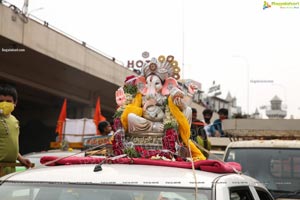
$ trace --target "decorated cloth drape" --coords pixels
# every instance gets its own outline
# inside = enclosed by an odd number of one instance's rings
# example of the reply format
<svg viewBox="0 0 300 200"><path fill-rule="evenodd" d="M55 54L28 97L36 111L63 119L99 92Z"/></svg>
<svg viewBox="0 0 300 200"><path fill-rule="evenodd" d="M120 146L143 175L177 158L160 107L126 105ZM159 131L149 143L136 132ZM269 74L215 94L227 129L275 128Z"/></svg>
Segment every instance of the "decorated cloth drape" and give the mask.
<svg viewBox="0 0 300 200"><path fill-rule="evenodd" d="M142 116L143 111L141 107L142 103L142 95L141 93L137 93L132 103L127 105L121 116L121 122L126 132L128 129L128 115L129 113L133 113L139 116Z"/></svg>
<svg viewBox="0 0 300 200"><path fill-rule="evenodd" d="M63 131L63 126L66 119L67 113L67 99L65 98L62 106L60 114L58 119L56 128L56 132L59 136L59 140L60 142L62 141Z"/></svg>
<svg viewBox="0 0 300 200"><path fill-rule="evenodd" d="M99 122L107 120L106 119L101 113L100 98L99 96L97 99L94 115L94 122L96 126L97 130L97 134L100 135L100 133L97 127L98 127Z"/></svg>

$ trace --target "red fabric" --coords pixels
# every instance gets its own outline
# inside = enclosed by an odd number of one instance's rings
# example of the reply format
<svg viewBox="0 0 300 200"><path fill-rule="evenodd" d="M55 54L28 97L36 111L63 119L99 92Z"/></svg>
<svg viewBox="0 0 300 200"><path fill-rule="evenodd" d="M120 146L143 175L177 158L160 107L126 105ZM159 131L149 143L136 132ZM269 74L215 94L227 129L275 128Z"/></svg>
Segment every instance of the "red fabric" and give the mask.
<svg viewBox="0 0 300 200"><path fill-rule="evenodd" d="M124 82L126 83L129 82L134 81L133 83L134 85L135 81L136 76L134 75L129 75L131 76L127 76Z"/></svg>
<svg viewBox="0 0 300 200"><path fill-rule="evenodd" d="M59 141L62 141L63 127L63 125L66 119L67 113L67 99L64 99L64 100L61 110L57 123L56 130L56 132L59 136Z"/></svg>
<svg viewBox="0 0 300 200"><path fill-rule="evenodd" d="M238 163L234 162L230 162L224 163L220 161L214 160L201 160L203 161L198 161L194 162L194 167L195 169L199 169L203 171L218 173L233 173L234 171L234 167L237 171L241 171L241 165ZM187 168L191 169L192 167L192 163L183 161L183 162L170 161L160 160L143 159L139 158L133 158L133 163L136 164L154 165L159 166L179 167L180 168Z"/></svg>
<svg viewBox="0 0 300 200"><path fill-rule="evenodd" d="M194 125L199 126L205 126L205 123L200 121L195 121L191 123Z"/></svg>
<svg viewBox="0 0 300 200"><path fill-rule="evenodd" d="M145 158L121 158L113 160L107 158L106 163L115 164L127 164L148 165L163 166L183 168L192 169L192 162L178 161L152 160ZM200 170L209 172L220 173L235 173L233 166L237 171L241 171L241 166L239 163L231 162L224 163L220 161L216 160L204 160L202 161L198 161L194 162L194 168ZM40 161L43 164L48 163L47 166L59 165L82 164L97 164L101 162L105 158L89 157L68 157L60 160L55 156L43 156ZM58 160L54 162L49 164L49 162L54 160Z"/></svg>
<svg viewBox="0 0 300 200"><path fill-rule="evenodd" d="M41 156L40 162L41 164L45 164L48 166L63 165L80 164L97 164L101 162L104 158L86 157L76 157L76 156L59 159L61 157L53 156L43 156L42 158Z"/></svg>
<svg viewBox="0 0 300 200"><path fill-rule="evenodd" d="M203 160L205 161L201 161L201 164L200 162L198 167L197 165L197 169L199 167L200 170L217 173L228 173L235 172L234 167L237 171L241 171L241 169L242 169L240 164L235 162L230 162L224 163L220 161L216 160Z"/></svg>
<svg viewBox="0 0 300 200"><path fill-rule="evenodd" d="M172 167L185 168L192 168L192 166L190 162L184 162L186 161L180 162L173 161L159 160L144 159L138 158L133 158L134 165L135 164L142 164L147 165L164 166Z"/></svg>
<svg viewBox="0 0 300 200"><path fill-rule="evenodd" d="M102 117L101 110L100 101L100 97L98 97L97 99L94 115L94 122L97 128L99 123L99 122L107 120L106 119L103 115ZM100 135L100 133L98 129L97 130L97 134Z"/></svg>

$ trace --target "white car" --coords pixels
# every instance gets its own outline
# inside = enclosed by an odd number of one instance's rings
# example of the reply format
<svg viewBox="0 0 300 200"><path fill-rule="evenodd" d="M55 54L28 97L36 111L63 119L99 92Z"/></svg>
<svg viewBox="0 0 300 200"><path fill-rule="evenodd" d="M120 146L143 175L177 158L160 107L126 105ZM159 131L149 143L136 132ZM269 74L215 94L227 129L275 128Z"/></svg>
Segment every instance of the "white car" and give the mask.
<svg viewBox="0 0 300 200"><path fill-rule="evenodd" d="M255 178L266 185L266 186L276 199L300 199L300 140L246 140L244 141L237 141L230 143L227 147L224 158L224 162L237 162L241 164L243 173Z"/></svg>
<svg viewBox="0 0 300 200"><path fill-rule="evenodd" d="M112 164L82 164L47 167L27 170L23 172L19 172L5 176L0 179L0 195L1 199L10 200L28 199L29 200L66 200L70 199L85 200L92 200L96 199L107 200L179 200L230 200L234 199L253 200L273 200L272 196L262 184L256 180L245 175L237 173L215 173L184 168L164 166L154 166L152 161L152 165L140 164L127 164L120 162ZM84 157L80 163L86 163Z"/></svg>

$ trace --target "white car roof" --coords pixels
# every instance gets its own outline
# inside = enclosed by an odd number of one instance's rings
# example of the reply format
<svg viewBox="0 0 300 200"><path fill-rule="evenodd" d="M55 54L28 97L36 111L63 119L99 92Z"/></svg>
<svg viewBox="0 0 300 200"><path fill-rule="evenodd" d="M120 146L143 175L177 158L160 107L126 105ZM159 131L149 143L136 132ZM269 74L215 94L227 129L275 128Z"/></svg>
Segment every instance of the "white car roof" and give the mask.
<svg viewBox="0 0 300 200"><path fill-rule="evenodd" d="M24 154L23 157L30 158L39 158L45 156L60 156L60 157L78 154L79 155L84 156L84 151L83 153L79 153L83 151L76 149L75 149L70 151L56 150L51 150L47 151L35 152L27 154Z"/></svg>
<svg viewBox="0 0 300 200"><path fill-rule="evenodd" d="M94 172L95 164L83 164L81 165L68 165L62 166L42 167L34 169L30 169L20 173L17 173L7 179L7 180L12 181L44 182L75 183L103 184L140 185L146 185L174 187L195 187L195 181L193 171L192 169L187 169L174 167L170 167L147 165L110 164L102 164L102 171ZM195 170L195 174L198 187L205 188L211 188L213 183L216 178L233 174L221 174Z"/></svg>
<svg viewBox="0 0 300 200"><path fill-rule="evenodd" d="M39 152L35 152L23 155L24 158L28 158L31 162L35 164L36 167L41 166L41 165L40 161L41 157L48 156L63 157L70 157L75 156L84 157L85 155L85 153L80 150L76 149L71 151L65 151L57 149L56 150L52 150Z"/></svg>
<svg viewBox="0 0 300 200"><path fill-rule="evenodd" d="M229 148L261 148L259 147L266 148L300 148L300 140L247 140L243 141L240 141L232 142L226 147Z"/></svg>

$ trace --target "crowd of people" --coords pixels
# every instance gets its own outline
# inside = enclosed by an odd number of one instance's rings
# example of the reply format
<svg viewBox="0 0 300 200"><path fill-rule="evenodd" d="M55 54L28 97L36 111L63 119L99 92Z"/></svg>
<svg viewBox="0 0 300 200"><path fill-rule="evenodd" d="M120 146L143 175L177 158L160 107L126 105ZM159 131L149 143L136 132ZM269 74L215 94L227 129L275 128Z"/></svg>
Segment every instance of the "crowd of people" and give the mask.
<svg viewBox="0 0 300 200"><path fill-rule="evenodd" d="M213 115L213 111L210 109L204 109L202 113L204 121L197 119L197 110L194 108L192 108L192 116L191 133L191 138L194 139L198 136L196 135L201 135L200 131L201 132L203 129L207 136L214 137L224 137L226 136L222 128L222 120L227 119L228 119L228 109L224 108L219 109L218 114L219 116L220 117L212 122L211 123L211 119Z"/></svg>
<svg viewBox="0 0 300 200"><path fill-rule="evenodd" d="M212 122L211 120L213 116L213 112L212 110L207 108L203 110L202 114L203 116L204 121L197 119L197 110L196 108L192 108L192 113L191 134L191 139L204 148L209 151L211 149L211 145L209 139L208 141L208 137L226 137L226 136L222 128L222 120L227 119L228 119L228 109L224 108L219 109L218 114L219 116L220 117ZM202 153L206 154L205 152Z"/></svg>

